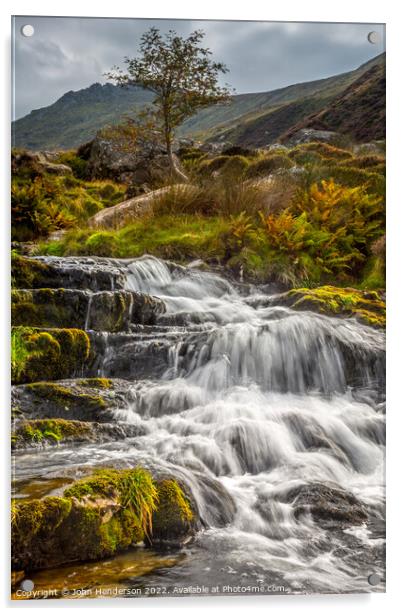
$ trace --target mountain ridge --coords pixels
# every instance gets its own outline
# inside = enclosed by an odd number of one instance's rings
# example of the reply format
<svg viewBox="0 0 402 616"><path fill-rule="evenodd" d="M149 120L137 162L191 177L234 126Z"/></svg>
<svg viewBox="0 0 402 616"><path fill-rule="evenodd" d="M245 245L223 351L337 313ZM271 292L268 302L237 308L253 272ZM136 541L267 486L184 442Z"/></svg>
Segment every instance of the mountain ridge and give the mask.
<svg viewBox="0 0 402 616"><path fill-rule="evenodd" d="M96 83L76 91L70 90L49 106L37 109L12 123L12 144L16 147L23 147L34 150L43 149L66 149L73 148L93 138L98 130L104 126L118 122L126 115L136 113L152 101L153 95L137 86L122 88L109 83L103 84ZM287 125L285 121L284 105L294 104L288 120L294 120L293 125L302 122L303 118L321 110L356 80L373 67L382 65L386 54L381 54L353 70L316 80L294 84L266 92L254 92L235 95L229 105L218 105L207 108L185 122L178 132L179 136L189 136L202 139L223 138L228 131L232 133L232 141L241 126L260 117L277 112L282 116L282 133L292 129L292 124ZM276 129L267 133L267 141L278 137ZM271 121L276 119L273 115Z"/></svg>

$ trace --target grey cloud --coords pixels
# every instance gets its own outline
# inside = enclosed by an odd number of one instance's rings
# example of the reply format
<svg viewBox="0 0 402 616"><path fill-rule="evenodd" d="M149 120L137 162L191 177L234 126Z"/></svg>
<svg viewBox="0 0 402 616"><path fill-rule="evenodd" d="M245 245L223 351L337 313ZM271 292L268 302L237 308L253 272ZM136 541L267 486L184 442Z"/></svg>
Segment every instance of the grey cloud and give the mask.
<svg viewBox="0 0 402 616"><path fill-rule="evenodd" d="M216 58L228 64L230 73L223 79L231 84L238 93L270 90L303 81L317 79L352 69L385 50L383 44L372 46L367 40L368 31L375 29L381 31L383 41L385 33L383 26L370 24L340 24L167 20L24 17L15 17L15 117L21 117L33 109L49 105L69 90L77 90L97 81L104 82L103 73L115 65L122 65L124 56L135 56L141 34L153 24L163 32L172 29L185 36L197 27L206 31L205 42ZM27 39L20 34L20 27L28 22L36 29L33 37Z"/></svg>

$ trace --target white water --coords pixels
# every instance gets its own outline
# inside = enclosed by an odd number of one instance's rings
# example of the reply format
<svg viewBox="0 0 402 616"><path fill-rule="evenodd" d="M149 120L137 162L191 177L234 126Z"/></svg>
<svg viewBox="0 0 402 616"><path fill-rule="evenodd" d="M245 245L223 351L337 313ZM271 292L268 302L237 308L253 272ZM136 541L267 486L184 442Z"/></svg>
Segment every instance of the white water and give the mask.
<svg viewBox="0 0 402 616"><path fill-rule="evenodd" d="M118 420L144 425L146 435L115 444L85 446L69 451L58 449L34 459L43 473L63 467L107 463L143 464L180 476L191 488L207 528L190 549L186 565L178 572L154 578L154 584L201 584L205 582L235 584L278 583L293 592L366 592L384 587L371 588L366 581L369 574L382 571L382 560L374 554L384 541L374 533L372 521L384 518L384 417L380 410L384 334L350 319L344 320L289 309L260 302L257 290L246 298L220 276L194 268L177 268L149 256L125 264L128 289L154 294L165 301L168 313L161 318L168 336L178 317L186 317L187 336L180 343L171 343L169 368L162 379L133 382L134 404L115 413ZM288 491L309 483L322 483L344 489L362 501L370 514L369 524L330 531L318 525L308 514L296 520ZM217 512L211 504L211 488L204 483L207 478L220 482L237 505L234 519L227 527L219 527ZM226 512L231 508L223 495L219 506ZM18 462L21 473L24 465L22 459Z"/></svg>
<svg viewBox="0 0 402 616"><path fill-rule="evenodd" d="M309 518L296 521L290 504L284 496L290 488L311 482L335 484L356 495L376 515L382 516L383 500L384 418L369 395L378 387L378 375L381 371L376 359L384 347L383 333L349 320L343 320L271 306L255 309L234 288L216 275L190 269L173 273L164 263L152 258L144 258L129 265L128 288L157 295L166 301L169 314L188 313L204 316L205 331L178 345L172 352L172 368L161 382L141 385L137 390L137 403L125 415L125 420L145 422L149 433L137 441L137 446L154 460L163 460L185 469L195 469L218 478L236 501L237 513L233 524L228 529L208 531L215 541L235 544L233 560L241 568L251 558L257 570L274 570L290 588L309 588L308 584L329 591L368 590L366 572L359 569L353 559L341 559L334 554L339 538L333 540ZM368 393L362 402L357 401L348 385L350 381ZM371 531L365 529L364 540L369 547ZM351 380L350 370L356 373Z"/></svg>

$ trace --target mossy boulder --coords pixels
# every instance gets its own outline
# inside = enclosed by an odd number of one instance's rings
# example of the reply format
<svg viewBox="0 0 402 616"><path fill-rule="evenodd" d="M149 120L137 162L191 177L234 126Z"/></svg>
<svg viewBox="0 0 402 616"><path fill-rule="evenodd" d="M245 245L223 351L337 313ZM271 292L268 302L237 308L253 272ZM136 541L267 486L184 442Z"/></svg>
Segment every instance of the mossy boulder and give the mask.
<svg viewBox="0 0 402 616"><path fill-rule="evenodd" d="M90 355L90 341L87 333L79 329L53 329L46 331L30 327L20 327L12 327L11 370L13 383L23 383L44 380L54 380L81 375Z"/></svg>
<svg viewBox="0 0 402 616"><path fill-rule="evenodd" d="M378 291L362 291L352 288L342 288L331 286L324 286L310 289L308 288L292 289L278 298L279 303L286 305L296 310L309 310L323 314L353 317L365 324L380 328L385 327L385 303Z"/></svg>
<svg viewBox="0 0 402 616"><path fill-rule="evenodd" d="M69 486L62 496L50 496L25 502L14 502L12 508L12 569L37 570L76 561L95 560L110 556L146 539L148 544L162 539L158 534L161 527L155 513L159 509L170 521L169 537L173 537L176 528L181 533L178 517L189 520L194 515L181 489L174 480L166 480L157 485L149 472L142 468L125 470L104 469Z"/></svg>
<svg viewBox="0 0 402 616"><path fill-rule="evenodd" d="M128 330L130 323L149 324L154 323L158 315L164 312L165 304L160 299L132 291L103 291L96 293L73 289L50 289L13 290L11 309L13 326L26 325L37 327L76 327L101 331L115 332Z"/></svg>

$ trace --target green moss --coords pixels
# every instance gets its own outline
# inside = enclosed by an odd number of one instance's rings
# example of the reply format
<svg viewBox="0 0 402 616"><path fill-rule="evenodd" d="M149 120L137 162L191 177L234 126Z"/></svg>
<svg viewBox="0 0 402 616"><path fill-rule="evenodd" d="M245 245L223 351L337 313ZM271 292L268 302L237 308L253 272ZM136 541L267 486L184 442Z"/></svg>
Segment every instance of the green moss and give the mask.
<svg viewBox="0 0 402 616"><path fill-rule="evenodd" d="M159 481L157 485L159 501L159 505L153 515L153 535L155 540L168 540L185 535L189 532L194 516L191 505L189 500L176 480L172 479L167 479Z"/></svg>
<svg viewBox="0 0 402 616"><path fill-rule="evenodd" d="M47 497L42 500L34 500L24 503L14 503L12 510L12 561L15 568L40 569L71 561L97 559L112 555L118 550L123 550L142 539L143 534L140 528L134 526L133 517L110 501L102 501L90 503L79 503L75 498L59 497Z"/></svg>
<svg viewBox="0 0 402 616"><path fill-rule="evenodd" d="M43 331L30 327L20 327L12 327L12 348L11 357L12 379L14 383L20 383L38 381L45 379L54 380L71 377L82 370L89 356L90 348L90 341L86 332L78 329L54 329L47 331Z"/></svg>
<svg viewBox="0 0 402 616"><path fill-rule="evenodd" d="M352 288L341 288L330 286L324 286L311 289L302 288L289 291L288 296L291 300L291 307L295 309L305 310L311 309L326 314L331 314L348 316L352 316L369 325L380 327L385 327L385 303L377 292L373 291L368 293Z"/></svg>
<svg viewBox="0 0 402 616"><path fill-rule="evenodd" d="M11 256L11 279L12 287L17 288L34 288L38 286L46 286L45 284L49 272L49 268L45 263L19 255L16 251L12 251Z"/></svg>
<svg viewBox="0 0 402 616"><path fill-rule="evenodd" d="M55 442L59 442L65 439L81 437L90 433L92 429L91 423L87 422L73 421L61 419L41 419L25 421L19 425L15 431L11 434L12 446L17 447L20 443L29 444L33 444L44 441Z"/></svg>
<svg viewBox="0 0 402 616"><path fill-rule="evenodd" d="M73 389L50 382L40 382L36 383L31 383L26 387L41 398L47 400L54 402L63 406L73 404L78 400L83 403L88 410L100 410L106 408L106 401L99 395L95 395L77 392Z"/></svg>
<svg viewBox="0 0 402 616"><path fill-rule="evenodd" d="M80 379L78 382L79 385L85 387L90 387L106 389L110 389L113 385L113 381L110 379L102 377L96 377L92 378Z"/></svg>
<svg viewBox="0 0 402 616"><path fill-rule="evenodd" d="M135 523L137 527L141 528L145 535L152 531L152 513L156 508L158 500L158 494L151 475L145 470L141 468L123 471L113 470L101 470L91 477L83 479L67 489L63 494L67 497L74 497L80 500L89 498L94 499L102 497L112 497L117 498L119 503L124 509L128 509L131 515L131 521Z"/></svg>
<svg viewBox="0 0 402 616"><path fill-rule="evenodd" d="M29 544L39 533L57 529L63 521L69 514L71 510L71 500L59 497L48 497L42 500L34 500L27 502L12 502L11 519L12 543L13 551L17 551L20 545Z"/></svg>
<svg viewBox="0 0 402 616"><path fill-rule="evenodd" d="M28 325L34 327L68 327L78 322L83 322L87 311L88 297L84 294L79 292L75 293L61 288L54 289L50 288L41 288L39 289L29 290L13 289L11 296L11 314L13 326Z"/></svg>

